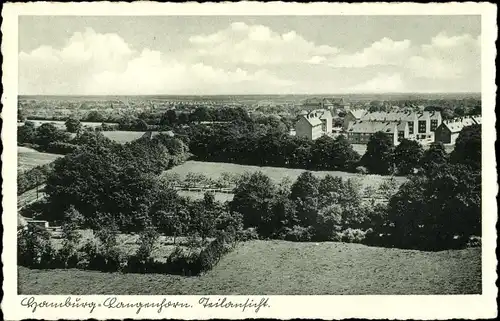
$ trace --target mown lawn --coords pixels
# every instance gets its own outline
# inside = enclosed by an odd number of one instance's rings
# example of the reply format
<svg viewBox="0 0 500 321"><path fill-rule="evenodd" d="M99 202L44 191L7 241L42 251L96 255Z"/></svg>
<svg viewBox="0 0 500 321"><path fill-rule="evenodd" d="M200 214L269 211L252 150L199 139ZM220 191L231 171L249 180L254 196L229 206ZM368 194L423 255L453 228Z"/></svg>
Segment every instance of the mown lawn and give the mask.
<svg viewBox="0 0 500 321"><path fill-rule="evenodd" d="M18 171L26 171L37 166L42 165L53 162L56 159L63 156L63 155L39 152L33 149L25 147L18 146Z"/></svg>
<svg viewBox="0 0 500 321"><path fill-rule="evenodd" d="M300 169L294 169L279 167L264 167L245 165L241 165L229 163L208 162L194 161L188 161L165 172L170 173L177 173L181 179L184 179L188 173L200 173L212 179L217 179L225 172L233 174L243 174L246 172L254 173L252 172L260 171L267 175L276 182L280 182L283 178L288 177L292 182L296 180L299 175L306 170ZM372 175L363 175L352 173L337 171L313 171L312 173L318 177L322 178L328 174L346 179L351 178L357 178L366 186L371 185L376 187L389 178L388 176ZM395 177L396 181L401 184L406 181L406 177Z"/></svg>
<svg viewBox="0 0 500 321"><path fill-rule="evenodd" d="M196 277L187 277L157 274L136 274L106 273L76 270L32 270L22 267L18 268L19 294L71 294L75 295L96 294L139 295L199 294L284 295L314 295L413 294L474 294L481 293L481 250L477 248L436 252L427 252L369 247L363 245L327 242L323 243L297 243L281 241L253 241L240 244L233 252L226 255L213 270L202 276Z"/></svg>

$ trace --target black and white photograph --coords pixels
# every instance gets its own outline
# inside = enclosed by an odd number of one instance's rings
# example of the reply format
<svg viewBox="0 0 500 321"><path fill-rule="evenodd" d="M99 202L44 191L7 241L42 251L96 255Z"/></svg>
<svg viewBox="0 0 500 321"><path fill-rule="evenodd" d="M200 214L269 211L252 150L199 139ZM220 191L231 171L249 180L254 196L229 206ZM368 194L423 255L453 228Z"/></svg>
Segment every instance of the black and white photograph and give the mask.
<svg viewBox="0 0 500 321"><path fill-rule="evenodd" d="M260 14L132 14L103 14L96 10L79 13L77 5L71 13L17 14L11 51L14 58L13 92L3 94L3 145L12 147L3 151L2 176L11 175L14 186L3 185L4 227L7 231L6 215L12 223L17 215L17 236L3 246L11 248L15 303L28 314L58 304L37 302L39 296L61 296L63 304L77 306L77 297L110 296L102 305L120 307L119 296L194 296L201 307L242 306L233 296L248 296L245 305L254 310L271 308L273 296L433 296L490 294L495 281L494 259L497 214L494 148L495 83L483 74L486 65L494 68L496 29L486 30L483 14L369 14ZM17 199L17 211L7 212L5 189L12 189L10 200ZM12 118L5 118L7 108Z"/></svg>

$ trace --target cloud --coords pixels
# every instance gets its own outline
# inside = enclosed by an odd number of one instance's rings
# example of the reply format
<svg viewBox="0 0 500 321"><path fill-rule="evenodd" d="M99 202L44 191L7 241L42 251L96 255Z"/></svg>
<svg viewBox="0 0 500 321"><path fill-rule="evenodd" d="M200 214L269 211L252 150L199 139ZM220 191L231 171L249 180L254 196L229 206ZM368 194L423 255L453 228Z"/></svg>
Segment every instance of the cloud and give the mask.
<svg viewBox="0 0 500 321"><path fill-rule="evenodd" d="M409 39L397 40L382 38L357 51L349 52L337 49L333 44L317 44L304 38L293 30L279 33L265 26L234 22L227 27L214 33L188 37L190 48L171 48L167 51L160 51L149 48L135 48L116 33L99 33L90 28L75 33L60 47L42 45L30 51L20 51L19 56L19 92L23 94L237 94L259 93L266 94L352 92L443 91L480 90L480 38L466 34L449 36L445 33L439 33L424 44L414 44Z"/></svg>
<svg viewBox="0 0 500 321"><path fill-rule="evenodd" d="M361 68L369 66L384 65L401 65L408 54L411 44L410 40L404 39L406 40L397 41L387 38L383 38L360 51L352 53L342 53L327 61L327 64L332 67L351 68Z"/></svg>
<svg viewBox="0 0 500 321"><path fill-rule="evenodd" d="M387 73L379 73L373 78L369 80L359 84L352 87L350 91L354 92L367 93L387 93L402 92L406 90L405 85L401 73L395 73L391 74Z"/></svg>
<svg viewBox="0 0 500 321"><path fill-rule="evenodd" d="M41 46L28 53L22 51L19 55L19 85L21 93L52 94L154 94L185 93L246 93L250 90L261 91L285 91L295 82L281 79L262 68L251 72L238 67L228 70L211 66L200 62L184 61L181 53L167 56L159 51L146 48L139 52L132 48L118 34L100 34L89 28L82 33L77 32L70 37L64 47L58 49L47 46ZM265 37L265 32L257 30L255 37ZM217 41L215 37L199 41Z"/></svg>
<svg viewBox="0 0 500 321"><path fill-rule="evenodd" d="M430 43L422 45L419 49L419 53L409 58L407 66L413 76L421 78L441 79L445 80L448 79L471 78L477 77L479 80L481 58L480 45L480 37L475 38L468 34L457 36L450 36L442 32L432 38Z"/></svg>
<svg viewBox="0 0 500 321"><path fill-rule="evenodd" d="M270 64L302 63L311 59L315 56L326 56L333 55L339 52L339 49L328 45L319 45L307 40L292 30L282 34L278 33L263 25L248 25L242 22L235 22L226 28L215 33L204 35L196 35L189 38L190 43L194 46L195 53L203 57L215 57L223 61L235 64L247 64L260 66Z"/></svg>

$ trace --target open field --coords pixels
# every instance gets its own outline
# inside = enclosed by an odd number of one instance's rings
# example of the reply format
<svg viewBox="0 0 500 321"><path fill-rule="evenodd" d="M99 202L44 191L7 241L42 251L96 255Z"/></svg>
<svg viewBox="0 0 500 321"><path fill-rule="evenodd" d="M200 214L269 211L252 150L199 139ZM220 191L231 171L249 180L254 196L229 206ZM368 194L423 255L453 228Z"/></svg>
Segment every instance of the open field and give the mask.
<svg viewBox="0 0 500 321"><path fill-rule="evenodd" d="M218 179L222 173L226 172L234 174L243 174L246 172L252 172L260 171L267 175L277 183L287 176L294 182L300 174L306 170L300 169L295 169L276 167L264 167L226 163L192 161L188 161L165 172L179 175L181 179L184 179L189 172L203 174L212 179ZM376 187L385 180L389 178L388 176L372 175L363 175L352 173L337 171L313 171L312 173L318 177L323 177L328 174L346 179L351 178L359 178L365 186L371 185ZM406 181L406 177L395 177L398 183L402 183Z"/></svg>
<svg viewBox="0 0 500 321"><path fill-rule="evenodd" d="M18 171L25 171L37 166L42 165L49 163L62 156L62 155L46 153L39 152L33 149L25 147L18 146Z"/></svg>
<svg viewBox="0 0 500 321"><path fill-rule="evenodd" d="M124 144L125 143L130 142L137 139L141 137L145 134L145 132L125 131L102 131L103 135L108 138L116 142Z"/></svg>
<svg viewBox="0 0 500 321"><path fill-rule="evenodd" d="M71 294L75 295L96 294L132 295L207 294L227 295L231 294L250 295L286 295L307 294L314 295L411 294L481 294L481 248L435 252L429 252L371 247L363 245L327 242L323 243L297 243L281 241L252 241L238 245L237 249L225 256L213 270L199 277L187 277L158 274L135 274L107 273L76 270L33 270L22 267L18 268L19 294Z"/></svg>

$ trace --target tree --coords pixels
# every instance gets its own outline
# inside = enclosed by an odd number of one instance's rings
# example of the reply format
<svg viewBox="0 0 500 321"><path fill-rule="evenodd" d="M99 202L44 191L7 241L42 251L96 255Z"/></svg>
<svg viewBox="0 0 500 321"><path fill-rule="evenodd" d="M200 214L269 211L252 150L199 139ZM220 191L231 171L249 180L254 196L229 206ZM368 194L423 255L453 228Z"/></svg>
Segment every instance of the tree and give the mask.
<svg viewBox="0 0 500 321"><path fill-rule="evenodd" d="M360 155L354 150L352 146L344 136L339 136L333 141L330 162L332 165L333 169L348 171L353 170L356 164L360 160Z"/></svg>
<svg viewBox="0 0 500 321"><path fill-rule="evenodd" d="M479 171L472 171L470 167L462 165L445 164L438 167L427 176L413 176L408 182L403 184L398 192L391 198L388 208L388 220L391 227L390 231L392 245L402 247L437 250L464 246L472 235L480 236L481 232L481 176Z"/></svg>
<svg viewBox="0 0 500 321"><path fill-rule="evenodd" d="M131 129L138 131L147 131L148 129L148 125L144 120L140 119L135 119L131 124Z"/></svg>
<svg viewBox="0 0 500 321"><path fill-rule="evenodd" d="M238 185L236 186L233 199L230 204L230 211L240 213L243 217L243 223L245 228L250 227L262 228L265 221L263 218L267 218L272 216L272 205L274 196L276 192L276 188L270 178L261 172L254 172L256 173L244 175L240 180Z"/></svg>
<svg viewBox="0 0 500 321"><path fill-rule="evenodd" d="M29 225L18 234L18 239L17 243L18 249L17 254L19 266L20 265L29 267L38 266L44 262L43 258L49 254L52 253L53 249L51 245L50 236L49 232L43 228L30 223Z"/></svg>
<svg viewBox="0 0 500 321"><path fill-rule="evenodd" d="M420 162L420 164L424 171L429 172L433 170L440 165L445 164L448 160L448 155L445 150L444 145L440 142L431 143L430 147L424 152Z"/></svg>
<svg viewBox="0 0 500 321"><path fill-rule="evenodd" d="M312 165L315 169L322 170L329 169L332 167L330 163L332 157L333 143L333 139L325 135L315 140L311 151L312 155Z"/></svg>
<svg viewBox="0 0 500 321"><path fill-rule="evenodd" d="M144 228L140 233L138 243L139 243L139 247L136 253L136 257L140 260L140 262L144 264L147 260L151 258L152 254L156 247L157 242L159 238L159 234L153 226L149 225Z"/></svg>
<svg viewBox="0 0 500 321"><path fill-rule="evenodd" d="M393 154L393 145L390 137L382 132L377 132L371 136L368 143L366 152L363 156L361 161L368 169L371 173L380 174L388 174L392 172L393 164L392 165Z"/></svg>
<svg viewBox="0 0 500 321"><path fill-rule="evenodd" d="M189 114L185 112L181 112L178 116L178 123L181 124L187 124L189 121Z"/></svg>
<svg viewBox="0 0 500 321"><path fill-rule="evenodd" d="M67 142L69 139L69 134L57 128L54 124L49 123L45 123L38 127L36 132L35 143L41 146L42 148L47 149L50 143L57 142Z"/></svg>
<svg viewBox="0 0 500 321"><path fill-rule="evenodd" d="M319 208L318 204L319 198L319 180L310 172L302 172L299 176L294 184L292 185L290 197L296 206L298 219L304 227L312 226L316 220L317 213Z"/></svg>
<svg viewBox="0 0 500 321"><path fill-rule="evenodd" d="M104 122L105 120L104 116L102 114L95 110L88 112L86 119L89 122Z"/></svg>
<svg viewBox="0 0 500 321"><path fill-rule="evenodd" d="M318 213L316 221L314 227L317 239L321 241L327 241L332 240L335 233L342 230L343 218L343 211L340 205L336 204L332 204L321 209Z"/></svg>
<svg viewBox="0 0 500 321"><path fill-rule="evenodd" d="M82 125L78 119L71 117L67 119L65 123L66 129L68 132L72 133L76 133L80 131L82 127Z"/></svg>
<svg viewBox="0 0 500 321"><path fill-rule="evenodd" d="M475 169L481 169L481 125L476 124L463 128L458 137L456 141L454 150L451 154L451 160L453 163L462 164L468 165Z"/></svg>
<svg viewBox="0 0 500 321"><path fill-rule="evenodd" d="M210 112L210 111L207 107L203 106L198 106L194 111L189 117L191 121L201 122L202 121L211 121L212 119Z"/></svg>
<svg viewBox="0 0 500 321"><path fill-rule="evenodd" d="M161 119L160 122L161 125L168 125L172 126L176 124L177 124L178 119L176 111L172 109L171 109L167 111L167 112L163 114Z"/></svg>
<svg viewBox="0 0 500 321"><path fill-rule="evenodd" d="M101 132L97 132L86 130L78 132L76 136L71 142L76 145L83 146L91 148L105 148L110 147L117 144L108 138L104 136Z"/></svg>
<svg viewBox="0 0 500 321"><path fill-rule="evenodd" d="M334 204L339 204L343 193L344 186L341 177L335 176L328 174L319 182L318 190L319 196L319 203L320 209Z"/></svg>
<svg viewBox="0 0 500 321"><path fill-rule="evenodd" d="M84 217L73 207L75 206L70 206L64 213L64 220L62 226L63 241L62 248L59 253L64 262L63 262L65 267L68 267L70 261L73 261L72 266L76 265L77 257L77 252L81 238L81 234L78 230L80 226L84 222Z"/></svg>
<svg viewBox="0 0 500 321"><path fill-rule="evenodd" d="M399 174L404 175L413 174L416 169L417 171L423 152L422 146L416 141L411 140L403 139L398 146L394 149L394 164L396 167Z"/></svg>
<svg viewBox="0 0 500 321"><path fill-rule="evenodd" d="M34 143L37 134L36 129L33 122L27 121L24 125L17 128L17 132L18 144L30 143Z"/></svg>

